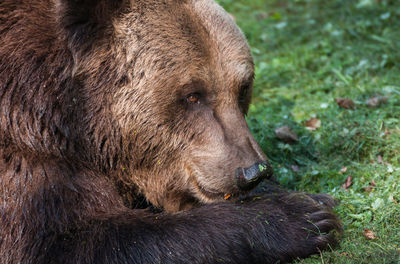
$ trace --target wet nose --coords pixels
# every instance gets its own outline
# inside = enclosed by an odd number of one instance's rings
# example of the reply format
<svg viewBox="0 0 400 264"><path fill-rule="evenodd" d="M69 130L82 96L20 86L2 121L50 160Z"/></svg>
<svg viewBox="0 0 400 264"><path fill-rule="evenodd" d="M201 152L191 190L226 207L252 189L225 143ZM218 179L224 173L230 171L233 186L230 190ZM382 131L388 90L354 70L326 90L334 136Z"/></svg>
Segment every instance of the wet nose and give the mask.
<svg viewBox="0 0 400 264"><path fill-rule="evenodd" d="M235 170L235 178L237 186L240 190L249 190L253 188L264 179L271 177L273 172L272 173L272 168L268 161L260 161L247 168L242 168L240 167Z"/></svg>

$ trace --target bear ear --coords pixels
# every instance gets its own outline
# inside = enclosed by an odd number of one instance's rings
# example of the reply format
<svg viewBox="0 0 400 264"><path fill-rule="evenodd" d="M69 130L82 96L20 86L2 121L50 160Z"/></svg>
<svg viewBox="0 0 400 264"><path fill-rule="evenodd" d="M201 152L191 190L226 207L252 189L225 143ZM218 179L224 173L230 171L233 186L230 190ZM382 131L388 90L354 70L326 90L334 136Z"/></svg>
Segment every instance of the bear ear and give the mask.
<svg viewBox="0 0 400 264"><path fill-rule="evenodd" d="M89 37L93 38L92 33L98 33L105 28L111 23L113 17L123 5L124 0L56 0L56 10L60 27L66 30L68 37L75 42L76 41L85 41Z"/></svg>

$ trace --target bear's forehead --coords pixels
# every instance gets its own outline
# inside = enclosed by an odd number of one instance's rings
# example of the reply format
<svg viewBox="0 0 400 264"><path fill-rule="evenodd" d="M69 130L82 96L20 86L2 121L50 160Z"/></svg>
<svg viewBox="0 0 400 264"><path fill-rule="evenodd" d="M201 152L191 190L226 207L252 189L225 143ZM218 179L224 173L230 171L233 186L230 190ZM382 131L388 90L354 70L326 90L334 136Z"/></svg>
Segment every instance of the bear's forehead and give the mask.
<svg viewBox="0 0 400 264"><path fill-rule="evenodd" d="M200 74L216 79L246 79L252 75L253 65L250 52L244 36L234 23L231 17L218 5L214 1L204 0L178 1L174 0L166 1L150 1L145 4L132 1L130 11L115 20L114 25L115 34L118 42L124 50L128 63L135 62L138 69L152 69L152 74L174 72L180 74L182 83L193 77L184 74L196 71ZM182 65L188 65L183 70ZM221 76L209 76L217 74Z"/></svg>
<svg viewBox="0 0 400 264"><path fill-rule="evenodd" d="M200 22L208 33L210 37L212 56L216 59L216 63L220 64L221 68L229 69L227 72L231 74L235 74L239 79L247 79L249 74L252 74L253 67L253 63L251 54L243 33L240 30L235 24L231 16L227 13L218 5L213 1L203 0L201 1L193 1L192 3L194 12L198 15Z"/></svg>

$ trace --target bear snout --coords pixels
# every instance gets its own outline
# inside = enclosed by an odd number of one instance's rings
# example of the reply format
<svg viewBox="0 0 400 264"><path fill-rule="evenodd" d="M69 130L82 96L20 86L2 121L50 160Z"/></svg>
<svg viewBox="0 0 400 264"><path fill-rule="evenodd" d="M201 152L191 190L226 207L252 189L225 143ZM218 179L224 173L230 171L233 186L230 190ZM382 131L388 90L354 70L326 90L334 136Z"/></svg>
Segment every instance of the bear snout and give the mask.
<svg viewBox="0 0 400 264"><path fill-rule="evenodd" d="M273 173L272 168L268 161L260 161L255 163L249 167L245 168L238 167L235 171L235 179L236 185L239 189L243 191L247 191L252 189L260 183L263 179L270 178Z"/></svg>

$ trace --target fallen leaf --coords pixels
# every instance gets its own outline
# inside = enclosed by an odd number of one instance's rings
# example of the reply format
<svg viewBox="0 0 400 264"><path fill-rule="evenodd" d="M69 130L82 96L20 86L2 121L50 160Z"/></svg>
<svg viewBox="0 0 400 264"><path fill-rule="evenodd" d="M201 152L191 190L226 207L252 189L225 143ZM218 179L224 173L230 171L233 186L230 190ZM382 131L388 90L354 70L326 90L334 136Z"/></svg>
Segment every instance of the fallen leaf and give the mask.
<svg viewBox="0 0 400 264"><path fill-rule="evenodd" d="M353 184L352 181L352 176L348 176L345 181L342 185L341 187L347 191L349 187Z"/></svg>
<svg viewBox="0 0 400 264"><path fill-rule="evenodd" d="M355 102L354 104L353 100L346 98L336 98L335 101L339 106L339 107L347 109L354 109L355 107Z"/></svg>
<svg viewBox="0 0 400 264"><path fill-rule="evenodd" d="M231 194L225 194L224 197L225 200L228 200L231 196Z"/></svg>
<svg viewBox="0 0 400 264"><path fill-rule="evenodd" d="M291 143L296 142L298 141L298 137L296 133L292 131L290 127L286 126L284 126L277 128L275 131L277 138L287 143Z"/></svg>
<svg viewBox="0 0 400 264"><path fill-rule="evenodd" d="M367 105L368 107L373 108L378 107L382 104L386 103L388 101L388 97L386 96L376 96L374 97L373 97L369 99L368 98Z"/></svg>
<svg viewBox="0 0 400 264"><path fill-rule="evenodd" d="M313 131L317 129L321 126L321 120L316 118L312 118L310 119L306 121L305 120L305 125L307 129Z"/></svg>
<svg viewBox="0 0 400 264"><path fill-rule="evenodd" d="M365 192L369 193L373 190L376 185L376 183L373 179L369 184L369 186L365 186L364 189Z"/></svg>
<svg viewBox="0 0 400 264"><path fill-rule="evenodd" d="M398 201L394 198L393 194L390 194L389 197L389 201L394 203L397 204L398 204Z"/></svg>
<svg viewBox="0 0 400 264"><path fill-rule="evenodd" d="M365 238L372 240L375 240L380 238L378 237L377 237L373 231L368 229L364 229L364 230L363 234Z"/></svg>
<svg viewBox="0 0 400 264"><path fill-rule="evenodd" d="M377 157L377 161L379 164L383 164L383 159L381 155L378 155Z"/></svg>
<svg viewBox="0 0 400 264"><path fill-rule="evenodd" d="M348 169L346 168L348 167L342 167L339 173L341 174L346 173Z"/></svg>
<svg viewBox="0 0 400 264"><path fill-rule="evenodd" d="M291 165L291 169L295 172L298 172L300 170L299 166L295 165Z"/></svg>
<svg viewBox="0 0 400 264"><path fill-rule="evenodd" d="M364 189L365 192L370 193L373 189L373 187L371 186L365 186Z"/></svg>
<svg viewBox="0 0 400 264"><path fill-rule="evenodd" d="M258 14L257 13L256 18L259 20L263 20L268 18L269 16L267 13L263 12L262 12Z"/></svg>
<svg viewBox="0 0 400 264"><path fill-rule="evenodd" d="M349 255L350 254L346 252L338 253L335 252L335 254L340 256L344 256L348 257Z"/></svg>
<svg viewBox="0 0 400 264"><path fill-rule="evenodd" d="M376 183L373 179L370 184L373 188L374 187L376 186Z"/></svg>

